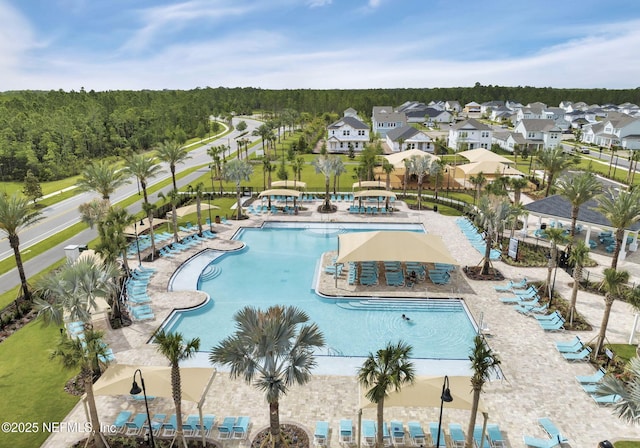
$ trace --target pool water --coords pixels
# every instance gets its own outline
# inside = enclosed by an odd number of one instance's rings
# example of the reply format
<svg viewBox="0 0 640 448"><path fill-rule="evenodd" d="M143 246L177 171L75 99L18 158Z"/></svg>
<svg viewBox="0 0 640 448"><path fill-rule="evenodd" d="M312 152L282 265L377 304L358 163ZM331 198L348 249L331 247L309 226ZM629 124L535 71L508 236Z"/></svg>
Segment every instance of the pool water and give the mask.
<svg viewBox="0 0 640 448"><path fill-rule="evenodd" d="M326 347L317 355L363 357L385 346L389 342L405 341L413 347L412 358L466 360L476 332L463 303L457 300L440 300L345 298L323 298L315 293L314 286L317 274L319 260L324 252L337 250L337 234L349 231L386 230L381 226L368 227L360 224L351 228L342 223L341 226L285 228L275 227L241 230L235 237L245 243L245 249L216 258L200 277L198 288L210 295L211 300L201 307L191 310L175 313L164 327L171 331L179 331L188 338L201 337L201 350L208 350L235 331L234 314L245 306L249 305L263 309L275 304L296 306L304 310L325 335ZM405 230L423 231L421 227L411 226ZM401 314L406 314L411 320L404 320ZM399 230L397 225L387 230Z"/></svg>

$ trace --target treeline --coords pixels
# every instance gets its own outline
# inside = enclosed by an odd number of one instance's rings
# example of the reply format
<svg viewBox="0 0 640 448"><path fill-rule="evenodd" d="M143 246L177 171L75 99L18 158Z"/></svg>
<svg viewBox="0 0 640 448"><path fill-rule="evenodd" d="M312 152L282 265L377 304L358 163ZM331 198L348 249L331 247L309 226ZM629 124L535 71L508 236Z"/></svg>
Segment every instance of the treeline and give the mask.
<svg viewBox="0 0 640 448"><path fill-rule="evenodd" d="M29 169L41 180L50 180L77 174L87 160L147 149L166 139L184 142L187 138L206 135L209 130L209 115L227 117L233 114L250 114L260 110L275 116L284 111L291 110L316 116L328 112L338 115L351 106L364 116L368 116L375 105L398 105L406 101L456 100L463 104L471 101L514 100L524 104L537 101L556 106L563 100L583 101L589 104L640 102L640 89L613 90L599 89L564 89L521 87L482 86L478 83L473 87L417 89L315 90L267 90L255 88L209 88L184 91L167 90L159 91L110 91L104 92L24 91L0 93L0 179L5 180L23 180Z"/></svg>

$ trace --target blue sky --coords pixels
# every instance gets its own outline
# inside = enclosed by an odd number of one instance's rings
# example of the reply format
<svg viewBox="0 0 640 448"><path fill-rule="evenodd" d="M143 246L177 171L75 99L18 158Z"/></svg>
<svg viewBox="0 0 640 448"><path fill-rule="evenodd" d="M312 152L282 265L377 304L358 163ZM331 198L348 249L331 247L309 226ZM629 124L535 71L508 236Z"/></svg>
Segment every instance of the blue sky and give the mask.
<svg viewBox="0 0 640 448"><path fill-rule="evenodd" d="M0 0L0 91L20 89L108 90L121 89L189 89L199 87L324 88L365 88L473 86L477 82L487 85L596 88L634 88L640 86L640 0L529 1L507 0L183 0Z"/></svg>

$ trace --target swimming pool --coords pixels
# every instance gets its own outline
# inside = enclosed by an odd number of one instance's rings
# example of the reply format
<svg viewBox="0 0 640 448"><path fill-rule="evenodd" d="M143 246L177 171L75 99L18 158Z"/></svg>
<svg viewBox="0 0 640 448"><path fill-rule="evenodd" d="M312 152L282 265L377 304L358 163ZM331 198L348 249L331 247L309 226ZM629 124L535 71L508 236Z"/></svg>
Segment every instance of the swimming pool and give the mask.
<svg viewBox="0 0 640 448"><path fill-rule="evenodd" d="M466 360L476 331L463 302L458 300L435 300L359 298L330 298L318 296L314 289L319 261L323 253L337 249L337 235L344 232L380 230L398 230L425 231L421 225L393 225L333 224L267 223L261 228L244 228L234 236L245 243L245 249L216 257L206 268L202 269L198 281L198 289L207 292L211 299L204 305L195 309L174 313L165 324L167 331L179 331L187 337L200 337L202 350L209 350L221 340L235 331L233 315L244 306L249 305L264 309L273 304L296 306L306 311L311 321L316 323L325 335L326 347L317 355L328 356L364 357L391 342L403 340L413 346L413 357L419 359ZM174 289L179 282L179 273L172 280ZM408 315L411 321L403 319L402 314Z"/></svg>

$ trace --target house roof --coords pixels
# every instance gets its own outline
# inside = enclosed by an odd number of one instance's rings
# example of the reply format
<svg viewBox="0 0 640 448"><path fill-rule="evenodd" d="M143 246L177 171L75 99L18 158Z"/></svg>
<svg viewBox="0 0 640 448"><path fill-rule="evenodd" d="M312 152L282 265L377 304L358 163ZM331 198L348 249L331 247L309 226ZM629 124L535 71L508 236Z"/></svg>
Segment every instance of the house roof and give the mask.
<svg viewBox="0 0 640 448"><path fill-rule="evenodd" d="M530 131L539 132L562 132L555 124L554 120L548 119L522 119L521 122L527 132L532 132Z"/></svg>
<svg viewBox="0 0 640 448"><path fill-rule="evenodd" d="M387 137L393 141L397 141L401 138L405 140L405 141L420 132L417 129L411 126L406 125L399 128L393 129L387 132Z"/></svg>
<svg viewBox="0 0 640 448"><path fill-rule="evenodd" d="M450 112L444 110L440 110L433 108L428 108L424 109L423 114L432 118L444 114L450 114Z"/></svg>
<svg viewBox="0 0 640 448"><path fill-rule="evenodd" d="M355 129L369 129L368 125L359 120L354 117L346 116L328 126L328 129L337 129L347 125Z"/></svg>
<svg viewBox="0 0 640 448"><path fill-rule="evenodd" d="M389 106L374 106L373 111L373 119L376 121L382 121L399 122L406 123L406 115L401 112L395 112L393 108Z"/></svg>
<svg viewBox="0 0 640 448"><path fill-rule="evenodd" d="M503 163L507 165L513 165L515 162L491 151L481 148L470 150L457 153L471 162L476 162L487 161Z"/></svg>
<svg viewBox="0 0 640 448"><path fill-rule="evenodd" d="M467 120L457 123L450 128L456 130L474 129L477 130L491 130L490 127L474 119L467 119Z"/></svg>
<svg viewBox="0 0 640 448"><path fill-rule="evenodd" d="M570 201L559 195L554 195L531 203L524 206L529 212L562 219L571 220L571 213L572 207ZM604 217L604 215L597 211L598 203L594 198L579 206L578 221L585 223L611 228L613 227L610 221ZM628 230L636 231L640 229L640 222L635 222Z"/></svg>

